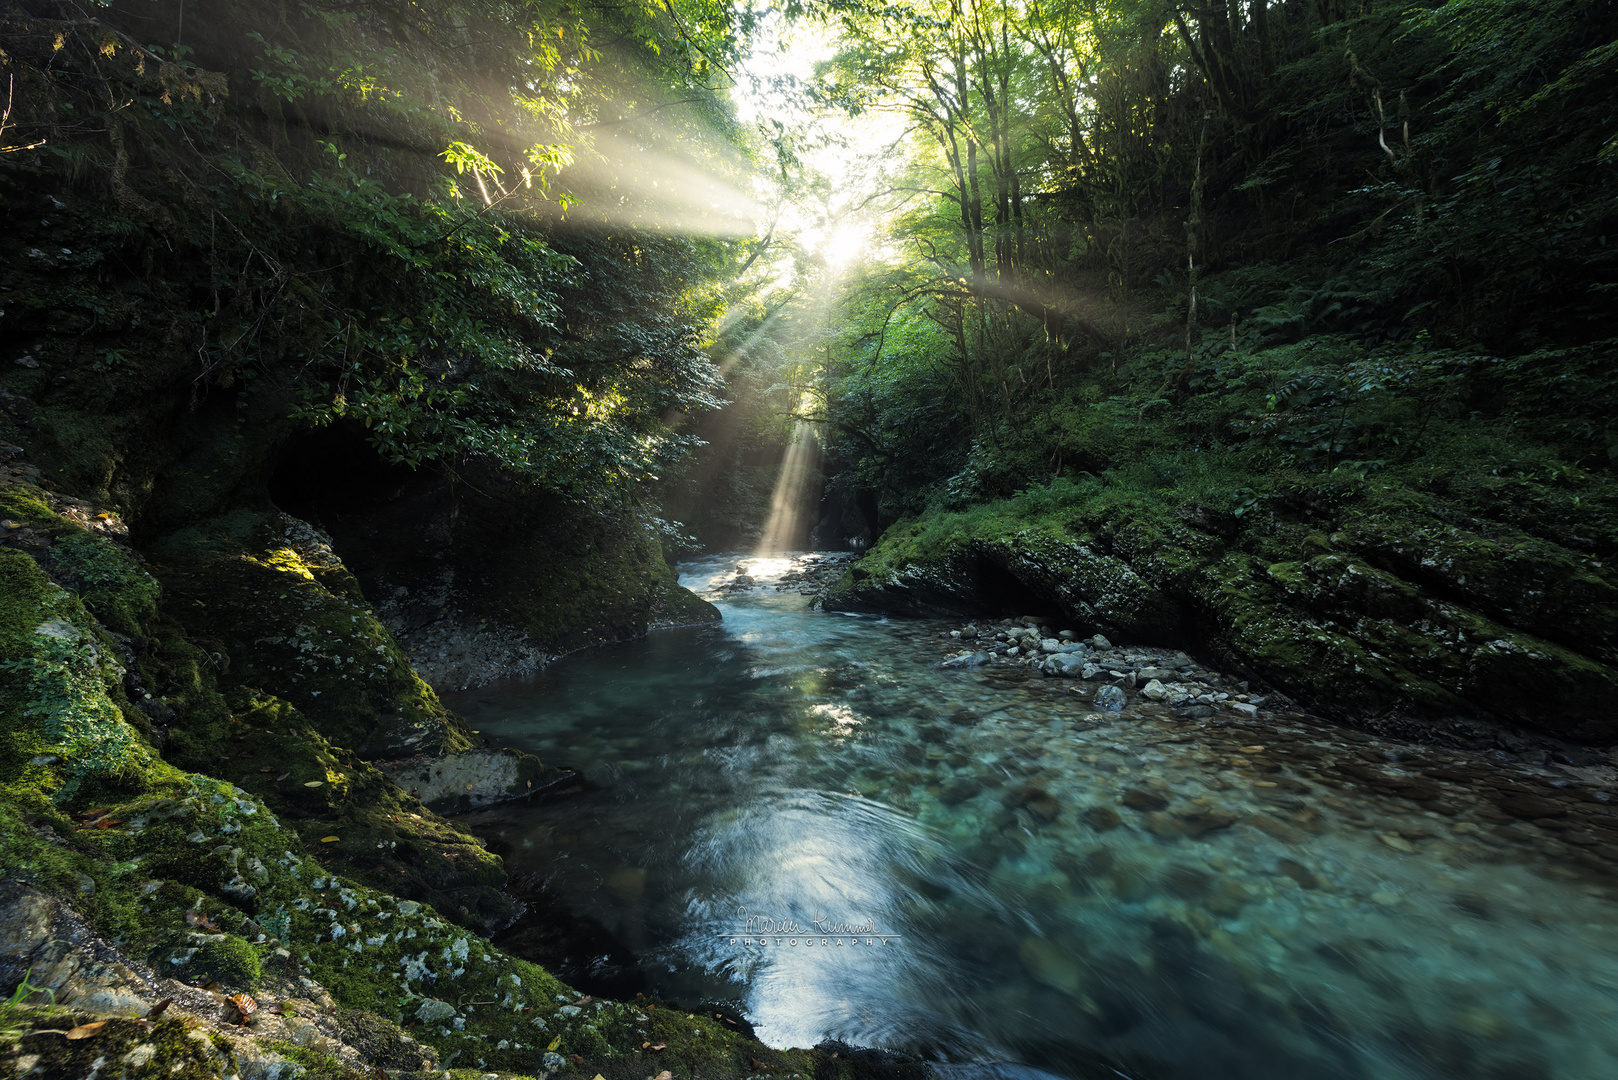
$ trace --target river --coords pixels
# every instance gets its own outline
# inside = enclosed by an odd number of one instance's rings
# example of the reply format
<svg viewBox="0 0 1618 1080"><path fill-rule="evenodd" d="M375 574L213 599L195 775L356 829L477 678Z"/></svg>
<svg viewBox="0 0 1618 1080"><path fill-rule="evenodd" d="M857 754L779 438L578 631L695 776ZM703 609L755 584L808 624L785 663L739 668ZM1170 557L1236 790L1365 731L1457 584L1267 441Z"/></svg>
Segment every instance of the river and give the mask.
<svg viewBox="0 0 1618 1080"><path fill-rule="evenodd" d="M1539 812L1514 816L1498 808L1522 777L1473 754L1408 746L1297 716L1251 716L1222 707L1197 720L1134 699L1123 714L1095 713L1072 681L1031 676L1025 668L940 670L945 623L811 612L808 598L773 583L803 559L744 560L758 588L720 592L739 564L734 555L684 565L681 582L718 603L724 622L572 655L538 676L445 697L490 739L581 770L588 790L564 800L496 808L471 817L520 886L603 927L600 965L671 1001L733 1009L772 1046L812 1045L829 1038L960 1063L1013 1063L995 1075L1201 1080L1454 1080L1586 1080L1618 1076L1618 932L1601 769L1534 771Z"/></svg>

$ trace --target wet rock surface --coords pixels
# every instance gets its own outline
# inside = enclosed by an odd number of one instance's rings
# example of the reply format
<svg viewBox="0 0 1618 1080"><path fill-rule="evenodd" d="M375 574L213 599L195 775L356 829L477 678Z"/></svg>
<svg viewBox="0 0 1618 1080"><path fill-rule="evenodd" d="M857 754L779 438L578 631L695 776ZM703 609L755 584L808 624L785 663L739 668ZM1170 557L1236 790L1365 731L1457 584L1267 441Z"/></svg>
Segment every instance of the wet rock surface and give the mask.
<svg viewBox="0 0 1618 1080"><path fill-rule="evenodd" d="M1462 526L1424 517L1409 521L1369 514L1327 533L1306 521L1272 523L1268 531L1235 540L1181 518L1154 516L1142 510L1131 516L1029 526L1008 518L940 538L926 520L898 524L822 598L829 609L939 617L1001 609L1013 594L1052 612L1084 634L1099 632L1123 640L1192 647L1217 658L1224 667L1282 688L1320 712L1414 737L1466 717L1490 717L1589 745L1618 741L1618 669L1613 666L1618 591L1609 562L1497 523Z"/></svg>

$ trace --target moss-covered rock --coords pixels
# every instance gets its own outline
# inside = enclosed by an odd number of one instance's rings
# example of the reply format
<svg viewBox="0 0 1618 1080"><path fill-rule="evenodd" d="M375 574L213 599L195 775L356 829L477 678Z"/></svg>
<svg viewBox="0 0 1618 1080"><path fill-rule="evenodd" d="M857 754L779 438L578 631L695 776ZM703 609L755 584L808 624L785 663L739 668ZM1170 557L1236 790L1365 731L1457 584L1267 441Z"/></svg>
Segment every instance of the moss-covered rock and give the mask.
<svg viewBox="0 0 1618 1080"><path fill-rule="evenodd" d="M1509 526L1475 518L1468 529L1442 522L1434 498L1406 491L1330 501L1305 485L1287 502L1249 516L1240 528L1198 507L1067 484L1053 494L1034 492L960 513L934 514L897 525L824 596L827 608L881 608L918 613L1019 609L1059 611L1074 628L1150 643L1194 647L1336 716L1480 714L1516 722L1571 739L1602 743L1618 737L1610 702L1618 687L1611 659L1618 591L1605 564Z"/></svg>
<svg viewBox="0 0 1618 1080"><path fill-rule="evenodd" d="M356 582L328 550L309 543L307 526L284 515L240 512L194 525L160 541L151 551L152 568L166 591L166 608L195 641L214 644L221 685L227 688L277 687L330 742L374 759L469 750L474 741L464 723L444 708L364 601Z"/></svg>

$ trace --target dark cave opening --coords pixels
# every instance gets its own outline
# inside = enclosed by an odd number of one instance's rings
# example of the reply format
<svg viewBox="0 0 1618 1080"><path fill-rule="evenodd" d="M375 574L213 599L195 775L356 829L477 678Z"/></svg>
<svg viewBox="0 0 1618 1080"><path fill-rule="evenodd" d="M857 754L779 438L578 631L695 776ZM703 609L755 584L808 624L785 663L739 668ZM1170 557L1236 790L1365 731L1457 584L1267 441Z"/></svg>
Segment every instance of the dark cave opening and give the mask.
<svg viewBox="0 0 1618 1080"><path fill-rule="evenodd" d="M287 513L330 530L339 520L401 498L420 477L418 470L386 461L370 442L361 424L340 422L293 435L282 447L267 483L271 502Z"/></svg>

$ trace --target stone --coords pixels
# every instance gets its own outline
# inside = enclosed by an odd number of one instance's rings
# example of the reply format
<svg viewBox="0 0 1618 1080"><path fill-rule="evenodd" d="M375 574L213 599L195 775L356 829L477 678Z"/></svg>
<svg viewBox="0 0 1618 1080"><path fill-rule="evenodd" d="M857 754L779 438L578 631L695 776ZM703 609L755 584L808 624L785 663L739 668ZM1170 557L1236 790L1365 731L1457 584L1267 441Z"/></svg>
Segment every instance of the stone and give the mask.
<svg viewBox="0 0 1618 1080"><path fill-rule="evenodd" d="M1072 643L1077 641L1078 635L1073 630L1063 630L1058 633L1057 637L1063 641Z"/></svg>
<svg viewBox="0 0 1618 1080"><path fill-rule="evenodd" d="M1112 649L1112 643L1104 636L1098 633L1090 639L1090 643L1098 649Z"/></svg>
<svg viewBox="0 0 1618 1080"><path fill-rule="evenodd" d="M447 1002L432 998L428 998L423 1000L414 1013L415 1017L424 1023L432 1023L444 1021L456 1016L457 1012L456 1008Z"/></svg>
<svg viewBox="0 0 1618 1080"><path fill-rule="evenodd" d="M1126 703L1126 698L1122 689L1116 686L1109 685L1098 689L1093 700L1094 705L1099 711L1116 713L1122 711Z"/></svg>
<svg viewBox="0 0 1618 1080"><path fill-rule="evenodd" d="M1126 790L1121 800L1122 804L1132 809L1144 812L1164 810L1168 805L1168 800L1163 796L1155 792L1151 792L1138 788L1131 788Z"/></svg>
<svg viewBox="0 0 1618 1080"><path fill-rule="evenodd" d="M1277 861L1276 872L1290 878L1300 886L1307 889L1316 889L1320 887L1321 883L1320 879L1310 870L1294 860L1287 858L1283 858Z"/></svg>
<svg viewBox="0 0 1618 1080"><path fill-rule="evenodd" d="M1082 815L1084 821L1092 828L1101 832L1109 831L1121 825L1121 817L1116 811L1109 807L1101 806L1094 806L1084 811Z"/></svg>
<svg viewBox="0 0 1618 1080"><path fill-rule="evenodd" d="M1568 807L1554 800L1531 794L1512 794L1496 800L1496 806L1517 818L1541 818L1561 816L1568 813Z"/></svg>
<svg viewBox="0 0 1618 1080"><path fill-rule="evenodd" d="M939 668L952 669L961 669L974 668L982 666L990 661L989 653L982 651L963 653L939 663ZM1013 654L1017 651L1013 649L1008 651Z"/></svg>
<svg viewBox="0 0 1618 1080"><path fill-rule="evenodd" d="M1157 678L1152 678L1141 691L1142 695L1152 701L1164 701L1171 696L1170 692Z"/></svg>
<svg viewBox="0 0 1618 1080"><path fill-rule="evenodd" d="M1414 844L1402 837L1389 833L1380 833L1377 838L1387 846L1403 853L1410 854L1415 854L1418 850Z"/></svg>
<svg viewBox="0 0 1618 1080"><path fill-rule="evenodd" d="M1038 663L1038 670L1048 676L1071 678L1079 677L1085 668L1082 654L1068 653L1056 653L1045 658Z"/></svg>

